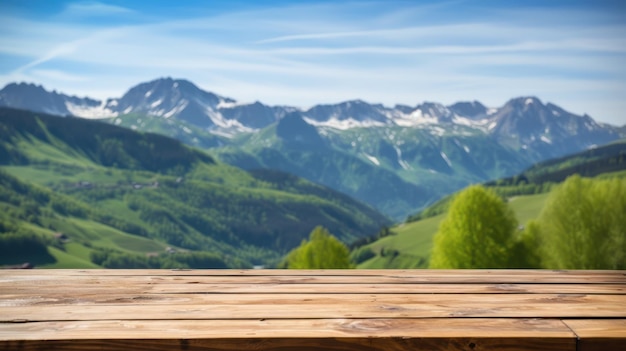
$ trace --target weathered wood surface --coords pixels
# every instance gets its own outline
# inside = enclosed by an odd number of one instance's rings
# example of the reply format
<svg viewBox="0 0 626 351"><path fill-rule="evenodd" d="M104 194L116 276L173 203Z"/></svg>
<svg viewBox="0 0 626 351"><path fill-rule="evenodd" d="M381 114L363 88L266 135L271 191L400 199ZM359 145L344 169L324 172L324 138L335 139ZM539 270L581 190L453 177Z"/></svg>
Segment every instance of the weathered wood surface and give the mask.
<svg viewBox="0 0 626 351"><path fill-rule="evenodd" d="M0 270L0 350L258 350L621 350L626 350L626 271L472 270L316 270L310 271L256 270L61 270Z"/></svg>

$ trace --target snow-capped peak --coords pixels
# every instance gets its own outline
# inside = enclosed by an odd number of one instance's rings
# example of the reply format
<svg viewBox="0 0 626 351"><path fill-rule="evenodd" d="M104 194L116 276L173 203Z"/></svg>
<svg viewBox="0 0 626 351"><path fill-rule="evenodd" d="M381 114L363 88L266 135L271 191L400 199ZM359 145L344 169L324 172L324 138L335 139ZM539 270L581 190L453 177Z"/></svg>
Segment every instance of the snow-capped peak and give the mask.
<svg viewBox="0 0 626 351"><path fill-rule="evenodd" d="M361 100L354 100L333 104L316 105L305 111L290 106L268 106L259 102L243 103L205 91L188 81L167 77L139 84L131 88L122 97L103 101L66 95L47 91L41 86L23 83L12 83L0 90L0 106L28 109L58 115L71 115L88 118L110 117L132 113L152 115L168 119L175 118L204 129L231 135L238 133L255 131L275 123L291 112L299 112L308 124L315 127L342 130L357 128L405 127L423 129L434 136L486 133L502 138L519 138L522 145L529 145L534 141L557 143L560 137L604 132L612 127L600 125L587 115L574 115L551 103L543 104L537 97L527 96L511 99L501 108L488 108L477 101L460 102L447 106L432 102L425 102L414 107L403 105L388 107L381 104L371 104Z"/></svg>
<svg viewBox="0 0 626 351"><path fill-rule="evenodd" d="M115 112L108 107L107 101L103 101L97 106L90 106L82 104L77 104L70 101L66 101L65 105L68 111L74 116L91 119L96 119L114 117L118 115L118 112Z"/></svg>

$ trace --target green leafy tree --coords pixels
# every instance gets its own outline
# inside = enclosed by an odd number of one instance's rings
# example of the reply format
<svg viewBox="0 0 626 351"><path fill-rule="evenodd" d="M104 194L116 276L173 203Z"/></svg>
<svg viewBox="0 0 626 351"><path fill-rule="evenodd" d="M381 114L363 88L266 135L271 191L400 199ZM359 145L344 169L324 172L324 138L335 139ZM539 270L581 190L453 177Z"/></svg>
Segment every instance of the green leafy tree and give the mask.
<svg viewBox="0 0 626 351"><path fill-rule="evenodd" d="M572 176L552 192L537 222L539 227L539 236L542 242L541 258L543 267L561 269L626 269L626 180L617 178L602 180L585 179L578 176Z"/></svg>
<svg viewBox="0 0 626 351"><path fill-rule="evenodd" d="M517 226L517 222L513 213L503 200L492 191L480 186L471 186L459 193L452 202L447 216L441 223L439 229L434 238L434 244L430 264L430 268L505 268L511 265L510 250L515 241L514 234Z"/></svg>
<svg viewBox="0 0 626 351"><path fill-rule="evenodd" d="M324 227L318 226L310 234L309 241L304 240L301 245L290 252L285 259L285 267L292 269L330 269L353 268L350 258L350 253L348 248L331 234Z"/></svg>
<svg viewBox="0 0 626 351"><path fill-rule="evenodd" d="M541 268L540 246L541 244L540 240L539 227L536 221L529 221L526 225L525 229L516 237L516 240L509 252L510 258L511 259L509 268Z"/></svg>

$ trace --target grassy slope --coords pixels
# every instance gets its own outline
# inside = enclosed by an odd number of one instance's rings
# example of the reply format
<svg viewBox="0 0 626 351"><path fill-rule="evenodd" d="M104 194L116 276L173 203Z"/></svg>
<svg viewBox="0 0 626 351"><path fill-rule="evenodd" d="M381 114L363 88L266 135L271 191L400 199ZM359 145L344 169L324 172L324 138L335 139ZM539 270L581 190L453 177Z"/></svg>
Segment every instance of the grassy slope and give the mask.
<svg viewBox="0 0 626 351"><path fill-rule="evenodd" d="M368 245L377 255L377 256L360 264L358 267L363 269L372 268L426 268L432 247L432 239L438 228L440 222L445 217L445 213L437 216L414 222L399 225L391 229L396 234L381 239ZM517 217L521 225L531 219L537 217L543 206L548 196L547 192L543 194L519 196L510 199L510 205ZM394 250L398 251L398 255L394 257L393 253L386 253L384 257L379 254L383 250L391 252Z"/></svg>
<svg viewBox="0 0 626 351"><path fill-rule="evenodd" d="M293 241L289 245L297 245L318 223L344 229L336 233L346 235L346 241L352 240L347 229L351 221L366 221L364 209L349 204L351 200L340 194L330 192L316 185L298 180L286 191L274 188L274 184L264 179L257 179L242 171L242 179L237 180L235 175L218 167L218 172L211 174L205 165L196 171L204 178L220 179L219 184L191 178L183 183L203 193L215 192L214 197L225 209L207 209L218 227L229 226L234 222L256 221L260 231L271 231L276 225L272 221L282 221L285 231L291 228L293 237L302 234L297 238L283 237L282 242ZM166 202L184 212L183 206L194 208L193 204L184 204L184 198L176 197L179 192L162 183L168 179L171 184L175 177L146 173L130 174L121 170L112 170L107 177L102 177L102 170L94 169L68 177L59 174L53 169L35 169L25 166L9 166L1 169L21 179L50 186L96 208L100 212L149 229L150 225L141 219L141 211L131 210L129 201L135 199L145 201ZM35 232L50 237L56 232L63 232L82 244L89 243L91 247L83 247L89 253L93 247L106 248L129 253L140 254L164 252L166 247L175 245L156 238L145 238L129 234L96 221L57 214L57 217L46 220L42 227L32 228ZM225 244L218 236L206 237L197 229L183 223L181 227L205 246L214 248L232 256L238 251L246 259L280 258L280 252L268 253L266 244L263 253L251 247L236 247L237 243ZM69 182L87 181L104 188L113 186L129 177L137 183L151 183L158 179L162 184L159 189L147 188L133 190L127 185L117 187L120 196L94 201L89 200L89 189L75 189ZM258 214L268 218L264 219L243 212L246 206L262 211ZM237 201L245 201L244 207L231 207ZM62 260L71 258L57 252L54 256ZM165 208L175 218L180 218L171 208ZM233 212L229 208L234 210L233 214L225 217L224 211ZM236 224L241 230L245 229L242 225ZM63 262L58 262L64 267L68 265ZM227 233L229 229L223 229L222 233ZM379 227L372 227L372 233ZM278 238L273 235L272 242ZM284 223L284 217L290 220Z"/></svg>
<svg viewBox="0 0 626 351"><path fill-rule="evenodd" d="M541 211L549 194L548 192L543 194L539 194L520 196L516 196L509 199L509 203L512 209L513 209L520 224L523 225L528 222L528 221L537 217Z"/></svg>
<svg viewBox="0 0 626 351"><path fill-rule="evenodd" d="M439 224L446 214L441 214L436 216L408 223L403 223L391 229L395 235L385 237L367 245L376 255L376 256L358 265L358 268L427 268L433 237L437 231ZM538 217L550 193L541 194L514 196L508 199L509 205L515 213L519 223L523 225L532 219ZM618 171L600 174L597 178L620 177L626 177L626 171Z"/></svg>
<svg viewBox="0 0 626 351"><path fill-rule="evenodd" d="M20 232L34 234L48 241L48 251L55 258L56 262L37 263L37 267L50 268L94 268L98 266L90 262L90 253L96 248L105 248L132 254L144 254L150 252L164 252L168 245L161 241L129 234L107 225L96 221L58 213L46 205L38 207L39 215L29 218L20 218L14 214L26 213L22 209L8 202L0 201L0 223L11 223L16 224ZM28 185L29 188L39 189L53 199L63 196L48 192L44 187ZM63 233L70 238L62 241L54 238L54 234L59 232ZM9 170L3 166L2 170L20 174L20 167L13 167ZM24 262L35 262L39 261L37 257L24 257ZM3 262L3 264L19 264L23 262ZM34 201L29 194L24 197ZM0 177L7 176L0 173Z"/></svg>
<svg viewBox="0 0 626 351"><path fill-rule="evenodd" d="M521 190L534 186L540 187L542 183L555 182L562 182L568 175L577 174L601 178L612 177L626 177L626 139L621 139L612 143L569 156L543 162L533 166L517 176L486 183L499 191L505 193L512 190ZM391 229L396 235L385 237L367 245L377 256L359 264L358 268L423 268L427 266L427 262L432 246L432 239L437 230L439 224L446 214L440 214L433 217L428 217L424 219L401 224ZM509 203L515 213L520 224L524 224L529 220L537 217L542 209L549 193L544 194L513 196L509 198ZM446 197L424 211L437 214L444 211L451 197ZM523 178L531 184L517 185L519 178ZM420 216L411 216L418 219Z"/></svg>
<svg viewBox="0 0 626 351"><path fill-rule="evenodd" d="M128 234L111 227L96 222L72 218L64 219L68 223L66 233L71 233L69 235L72 239L64 244L62 249L50 246L49 251L58 261L50 264L41 265L40 268L96 268L98 266L90 261L90 254L94 247L103 248L107 248L133 254L162 253L168 245L166 243L151 239ZM87 234L92 240L81 236L81 234ZM88 242L86 247L84 242Z"/></svg>
<svg viewBox="0 0 626 351"><path fill-rule="evenodd" d="M165 226L174 226L202 250L218 250L223 254L240 257L255 262L254 258L278 260L283 251L297 244L317 225L324 225L346 241L375 232L387 220L371 209L341 194L291 176L287 187L275 179L281 179L281 174L251 174L230 166L213 162L208 156L161 137L140 134L91 121L67 119L42 115L34 119L31 112L4 109L0 111L0 170L29 186L34 184L52 199L61 194L81 208L88 209L145 229L148 237L133 235L89 215L81 217L57 212L50 203L33 201L32 205L44 211L37 220L14 217L17 213L28 217L28 210L0 200L0 231L2 223L12 223L10 232L32 233L53 242L53 233L62 232L71 237L68 243L49 244L49 251L57 260L51 267L90 267L89 253L96 248L108 249L135 254L162 252L169 246L177 246L154 234L155 225L161 226L165 235L172 233ZM3 194L29 202L9 185ZM174 220L164 224L160 223L161 213ZM101 146L110 140L109 149L105 151ZM142 184L142 189L134 189L131 184ZM132 147L133 153L126 153L125 146ZM145 186L159 181L159 187ZM132 201L140 205L139 209L133 208ZM106 166L101 162L107 162L117 167ZM77 186L87 181L89 186Z"/></svg>
<svg viewBox="0 0 626 351"><path fill-rule="evenodd" d="M90 252L80 245L78 248L74 247L71 249L61 250L55 247L49 247L50 253L54 256L57 261L55 263L38 266L38 268L65 269L90 268L102 268L91 262L88 257L84 259L84 252Z"/></svg>

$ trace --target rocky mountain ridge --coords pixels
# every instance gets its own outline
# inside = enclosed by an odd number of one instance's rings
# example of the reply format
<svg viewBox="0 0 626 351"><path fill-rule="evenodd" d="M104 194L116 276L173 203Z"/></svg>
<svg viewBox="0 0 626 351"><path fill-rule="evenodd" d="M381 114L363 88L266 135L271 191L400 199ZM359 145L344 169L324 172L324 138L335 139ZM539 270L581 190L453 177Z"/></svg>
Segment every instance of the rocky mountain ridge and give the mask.
<svg viewBox="0 0 626 351"><path fill-rule="evenodd" d="M582 151L620 138L624 131L614 126L598 123L586 115L576 115L552 103L545 103L535 97L520 97L511 99L500 108L490 108L477 101L459 102L448 106L433 102L425 102L414 106L398 105L392 107L356 100L333 104L316 105L306 110L287 106L269 106L260 102L244 103L203 90L186 80L164 78L136 85L120 98L103 101L73 97L54 92L46 92L42 87L23 83L9 85L0 91L0 105L42 112L91 118L109 116L107 122L140 131L164 134L194 146L206 149L227 163L249 170L263 168L288 172L342 192L371 205L392 218L399 219L468 184L514 175L534 163Z"/></svg>
<svg viewBox="0 0 626 351"><path fill-rule="evenodd" d="M550 144L553 138L565 138L600 132L606 135L617 135L617 128L597 123L587 115L580 116L569 112L551 103L544 104L537 97L523 97L513 98L500 108L488 108L478 101L458 102L448 106L433 102L425 102L415 106L397 105L393 108L358 100L342 102L337 104L319 104L306 110L288 106L269 106L257 101L252 103L239 103L233 99L202 90L192 83L183 79L162 78L139 84L130 89L120 98L111 98L103 101L46 91L42 86L24 83L12 83L0 90L0 106L25 109L52 114L92 118L114 117L132 113L178 119L217 134L231 136L241 133L257 131L276 122L289 113L299 111L310 125L342 130L354 128L393 126L411 127L431 129L435 133L454 132L454 126L466 126L499 137L507 138L513 136L522 145L538 141ZM592 146L595 140L588 140L586 147ZM441 128L430 128L435 125Z"/></svg>

